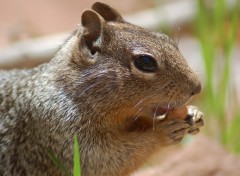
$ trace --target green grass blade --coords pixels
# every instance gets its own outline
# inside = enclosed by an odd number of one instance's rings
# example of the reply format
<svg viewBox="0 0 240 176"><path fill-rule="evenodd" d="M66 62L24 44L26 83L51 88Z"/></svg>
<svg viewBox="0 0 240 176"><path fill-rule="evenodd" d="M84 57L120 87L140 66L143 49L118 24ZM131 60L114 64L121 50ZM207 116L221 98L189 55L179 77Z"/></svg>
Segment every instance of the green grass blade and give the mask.
<svg viewBox="0 0 240 176"><path fill-rule="evenodd" d="M213 84L215 67L214 68L215 58L215 34L214 29L212 26L212 22L213 20L208 12L208 9L205 2L201 0L198 0L198 11L197 15L196 24L197 29L196 29L201 46L202 53L203 57L205 71L206 79L205 91L207 99L205 103L207 108L209 109L209 112L215 109L215 99L214 88Z"/></svg>
<svg viewBox="0 0 240 176"><path fill-rule="evenodd" d="M74 176L81 176L80 161L79 149L78 140L76 135L74 135Z"/></svg>
<svg viewBox="0 0 240 176"><path fill-rule="evenodd" d="M227 99L226 99L228 94L229 88L230 75L231 67L231 52L237 37L238 16L238 9L237 2L236 0L234 7L233 5L233 10L230 17L229 30L225 32L225 36L223 42L223 49L224 53L223 53L225 58L224 61L225 62L224 65L223 69L219 86L218 96L217 96L219 100L218 102L221 102L218 111L223 111L219 115L223 117L225 116L224 111L226 104L228 104Z"/></svg>
<svg viewBox="0 0 240 176"><path fill-rule="evenodd" d="M238 0L235 0L235 3L233 7L233 11L230 19L230 29L228 33L228 35L225 42L224 48L225 56L228 57L231 53L232 49L237 38L238 25L239 21L239 17L240 3L239 4Z"/></svg>
<svg viewBox="0 0 240 176"><path fill-rule="evenodd" d="M63 172L65 176L70 176L70 173L66 168L59 158L58 159L52 151L49 151L47 152L49 157L53 162L56 166L58 166L59 169Z"/></svg>
<svg viewBox="0 0 240 176"><path fill-rule="evenodd" d="M214 12L215 32L217 32L217 34L224 34L223 30L224 28L224 22L226 14L226 7L225 9L226 4L225 0L218 0L214 2L215 4ZM217 40L221 39L219 38L219 36ZM224 35L223 36L224 38Z"/></svg>
<svg viewBox="0 0 240 176"><path fill-rule="evenodd" d="M240 137L239 132L240 116L240 112L239 114L235 116L235 117L231 122L227 129L226 131L225 129L225 140L227 141L225 141L228 148L232 151L238 153L240 153Z"/></svg>

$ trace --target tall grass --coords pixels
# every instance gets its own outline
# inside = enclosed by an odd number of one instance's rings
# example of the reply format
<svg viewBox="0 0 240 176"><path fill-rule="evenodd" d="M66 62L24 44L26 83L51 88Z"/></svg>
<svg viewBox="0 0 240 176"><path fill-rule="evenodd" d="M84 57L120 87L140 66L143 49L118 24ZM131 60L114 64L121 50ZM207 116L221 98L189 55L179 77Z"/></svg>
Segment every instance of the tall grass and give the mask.
<svg viewBox="0 0 240 176"><path fill-rule="evenodd" d="M206 111L206 118L210 118L209 122L211 127L210 133L228 147L231 151L240 152L240 135L236 135L237 129L240 129L240 111L236 111L237 107L230 107L229 105L239 106L235 102L230 80L233 75L231 75L231 61L232 57L231 55L237 36L237 30L239 21L239 2L237 0L230 11L227 7L227 0L210 1L213 3L207 5L206 1L202 0L198 0L198 11L196 19L196 30L201 46L204 63L206 79L205 81L204 98L204 107Z"/></svg>
<svg viewBox="0 0 240 176"><path fill-rule="evenodd" d="M74 151L73 156L73 176L81 176L81 170L80 159L79 146L78 142L77 135L74 135L73 142L73 153ZM71 176L70 172L65 166L61 160L51 151L50 151L48 152L47 152L49 157L53 162L60 170L65 176Z"/></svg>
<svg viewBox="0 0 240 176"><path fill-rule="evenodd" d="M81 176L81 172L80 159L79 150L79 146L78 142L77 137L78 136L74 135L74 171L73 169L74 173L74 176Z"/></svg>

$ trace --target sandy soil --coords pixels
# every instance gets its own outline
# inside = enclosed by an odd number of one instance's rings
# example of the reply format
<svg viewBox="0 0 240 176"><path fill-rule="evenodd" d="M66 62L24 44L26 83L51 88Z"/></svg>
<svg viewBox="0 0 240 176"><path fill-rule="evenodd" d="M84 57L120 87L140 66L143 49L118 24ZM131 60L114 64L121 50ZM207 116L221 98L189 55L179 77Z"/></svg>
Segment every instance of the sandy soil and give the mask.
<svg viewBox="0 0 240 176"><path fill-rule="evenodd" d="M165 156L165 158L158 162L157 165L143 169L133 175L134 176L240 176L239 167L240 169L240 158L227 152L221 145L211 139L204 136L199 135L192 143L187 146L169 153Z"/></svg>

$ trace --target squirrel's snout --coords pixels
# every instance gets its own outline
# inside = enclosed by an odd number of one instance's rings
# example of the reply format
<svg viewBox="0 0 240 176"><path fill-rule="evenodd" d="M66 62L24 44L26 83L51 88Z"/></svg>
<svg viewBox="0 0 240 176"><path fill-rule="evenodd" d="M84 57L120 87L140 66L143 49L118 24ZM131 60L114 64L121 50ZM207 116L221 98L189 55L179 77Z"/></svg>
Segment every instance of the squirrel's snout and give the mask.
<svg viewBox="0 0 240 176"><path fill-rule="evenodd" d="M202 89L202 85L201 82L198 82L193 89L192 94L193 95L199 94L200 93Z"/></svg>

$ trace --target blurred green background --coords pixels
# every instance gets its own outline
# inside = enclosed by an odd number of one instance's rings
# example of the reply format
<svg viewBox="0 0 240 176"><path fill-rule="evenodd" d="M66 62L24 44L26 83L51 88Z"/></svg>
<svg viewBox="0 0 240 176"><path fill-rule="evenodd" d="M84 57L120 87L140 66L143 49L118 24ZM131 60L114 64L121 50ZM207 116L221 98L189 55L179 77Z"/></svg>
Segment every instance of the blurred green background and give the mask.
<svg viewBox="0 0 240 176"><path fill-rule="evenodd" d="M200 99L198 101L199 106L203 109L206 117L206 133L221 142L228 149L232 152L240 152L240 135L239 131L240 127L240 106L238 98L239 92L240 91L234 82L234 77L239 77L240 75L234 75L232 69L236 59L240 65L240 57L238 54L238 58L234 58L232 54L233 49L236 48L237 42L239 47L239 15L240 6L239 1L232 1L231 7L228 0L208 1L198 0L197 5L197 13L194 22L190 25L193 25L193 35L196 35L201 47L201 52L204 65L205 79L203 92Z"/></svg>
<svg viewBox="0 0 240 176"><path fill-rule="evenodd" d="M237 96L240 90L235 87L232 78L239 75L233 75L232 69L233 65L232 59L240 60L240 55L237 59L232 57L232 51L238 41L239 45L239 19L240 1L235 0L230 8L227 4L228 0L219 0L210 5L206 3L207 1L198 0L198 11L195 23L195 33L201 45L201 49L203 57L205 72L205 86L201 101L198 103L204 108L207 120L209 123L207 126L207 132L211 134L215 138L216 138L227 147L230 151L240 153L240 135L239 131L240 127L240 105Z"/></svg>

